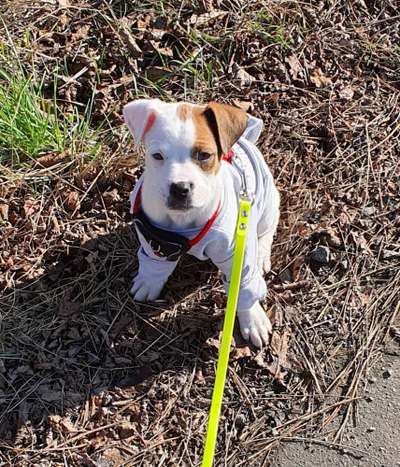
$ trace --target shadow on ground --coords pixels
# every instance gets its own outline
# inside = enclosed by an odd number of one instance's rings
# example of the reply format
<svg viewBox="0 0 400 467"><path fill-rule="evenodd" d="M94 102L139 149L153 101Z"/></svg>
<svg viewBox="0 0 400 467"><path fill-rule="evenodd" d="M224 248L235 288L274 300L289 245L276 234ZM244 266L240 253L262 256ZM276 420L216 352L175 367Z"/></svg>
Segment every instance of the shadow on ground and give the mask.
<svg viewBox="0 0 400 467"><path fill-rule="evenodd" d="M163 299L148 305L134 302L127 292L134 273L136 241L129 225L112 232L80 245L68 245L46 257L47 267L41 276L12 290L6 290L1 301L5 313L2 332L3 356L0 371L0 436L6 443L13 443L20 428L24 425L40 425L50 415L64 415L66 410L86 404L94 394L101 398L105 391L123 391L125 397L139 399L151 390L153 377L162 372L167 380L169 371L192 374L200 357L210 357L211 348L204 343L216 332L221 314L214 306L210 308L210 292L225 305L221 286L211 292L216 280L212 265L208 263L201 263L190 257L184 259L177 273L173 275ZM199 289L198 283L202 284L195 303L189 305L193 292ZM185 308L190 309L190 314L185 312ZM194 275L200 282L193 280Z"/></svg>

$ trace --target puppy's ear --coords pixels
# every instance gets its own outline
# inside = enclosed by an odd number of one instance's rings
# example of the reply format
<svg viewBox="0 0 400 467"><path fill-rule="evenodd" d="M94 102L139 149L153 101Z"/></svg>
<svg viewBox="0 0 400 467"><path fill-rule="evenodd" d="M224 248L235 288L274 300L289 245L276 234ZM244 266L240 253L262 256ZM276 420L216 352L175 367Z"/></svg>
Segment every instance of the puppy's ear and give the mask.
<svg viewBox="0 0 400 467"><path fill-rule="evenodd" d="M155 121L157 116L157 112L162 102L158 99L139 99L124 105L123 112L124 119L137 145L144 141L145 136L149 132Z"/></svg>
<svg viewBox="0 0 400 467"><path fill-rule="evenodd" d="M216 139L220 151L220 155L227 153L244 132L246 128L248 120L248 116L244 110L228 105L214 102L210 102L207 106L204 113L207 119L209 125Z"/></svg>

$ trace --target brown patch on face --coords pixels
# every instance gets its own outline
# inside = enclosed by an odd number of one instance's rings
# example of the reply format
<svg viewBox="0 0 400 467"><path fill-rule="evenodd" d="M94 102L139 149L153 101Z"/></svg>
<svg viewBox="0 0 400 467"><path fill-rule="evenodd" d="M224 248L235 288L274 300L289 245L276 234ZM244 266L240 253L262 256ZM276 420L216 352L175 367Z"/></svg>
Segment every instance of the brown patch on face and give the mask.
<svg viewBox="0 0 400 467"><path fill-rule="evenodd" d="M215 133L210 126L210 122L205 113L206 106L183 103L179 103L177 110L177 117L184 121L192 118L196 133L192 154L192 159L204 172L216 174L219 170L221 153L215 135ZM199 160L198 155L202 153L205 154L210 154L211 157L205 160Z"/></svg>
<svg viewBox="0 0 400 467"><path fill-rule="evenodd" d="M192 107L192 113L191 117L195 126L196 136L192 156L193 161L205 172L210 173L217 174L220 167L221 156L217 142L214 133L211 128L205 113L206 106L197 105ZM205 160L199 160L199 154L210 154L209 158Z"/></svg>

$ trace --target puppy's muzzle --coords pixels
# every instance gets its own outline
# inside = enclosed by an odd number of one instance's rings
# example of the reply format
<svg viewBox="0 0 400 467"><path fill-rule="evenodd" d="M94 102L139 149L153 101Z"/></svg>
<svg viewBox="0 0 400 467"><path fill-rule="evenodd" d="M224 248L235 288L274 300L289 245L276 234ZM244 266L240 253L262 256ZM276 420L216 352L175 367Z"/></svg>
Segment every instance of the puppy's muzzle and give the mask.
<svg viewBox="0 0 400 467"><path fill-rule="evenodd" d="M177 182L175 183L171 183L170 187L170 191L168 201L168 207L171 209L183 210L191 208L192 203L191 198L192 200L193 183L187 182Z"/></svg>

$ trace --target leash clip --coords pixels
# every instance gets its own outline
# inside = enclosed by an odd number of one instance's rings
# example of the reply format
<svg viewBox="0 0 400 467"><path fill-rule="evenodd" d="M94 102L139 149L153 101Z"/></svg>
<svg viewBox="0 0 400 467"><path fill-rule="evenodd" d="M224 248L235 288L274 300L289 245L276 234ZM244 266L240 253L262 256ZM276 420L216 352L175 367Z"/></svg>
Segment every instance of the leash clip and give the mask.
<svg viewBox="0 0 400 467"><path fill-rule="evenodd" d="M247 187L245 183L245 186L242 186L242 188L240 192L239 193L239 201L241 201L241 200L249 202L251 204L253 204L254 200L254 194L252 194L247 191Z"/></svg>
<svg viewBox="0 0 400 467"><path fill-rule="evenodd" d="M253 204L255 197L255 193L251 193L249 189L248 176L246 172L246 168L242 164L236 157L232 157L232 165L234 165L238 171L241 181L241 185L239 195L239 202L242 200L250 202L250 204Z"/></svg>

